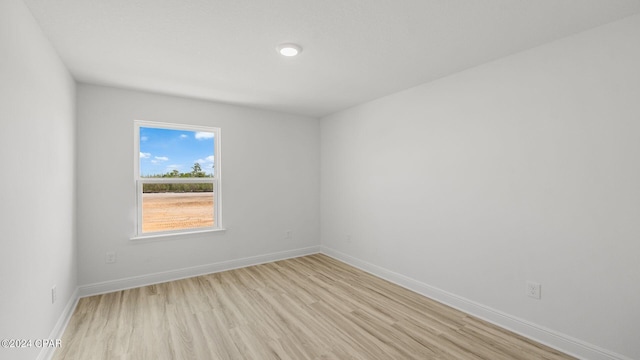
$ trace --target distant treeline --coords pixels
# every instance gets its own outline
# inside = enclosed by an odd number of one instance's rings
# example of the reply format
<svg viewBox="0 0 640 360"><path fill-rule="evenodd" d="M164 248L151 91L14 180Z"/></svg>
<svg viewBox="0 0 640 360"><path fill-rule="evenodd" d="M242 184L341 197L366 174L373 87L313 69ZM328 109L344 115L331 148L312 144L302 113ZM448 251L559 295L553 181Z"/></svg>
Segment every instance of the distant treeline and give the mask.
<svg viewBox="0 0 640 360"><path fill-rule="evenodd" d="M148 183L143 185L143 193L181 192L213 192L213 183ZM203 172L199 163L195 163L191 172L185 173L180 172L177 170L173 170L164 174L160 174L145 176L143 178L198 178L213 177Z"/></svg>

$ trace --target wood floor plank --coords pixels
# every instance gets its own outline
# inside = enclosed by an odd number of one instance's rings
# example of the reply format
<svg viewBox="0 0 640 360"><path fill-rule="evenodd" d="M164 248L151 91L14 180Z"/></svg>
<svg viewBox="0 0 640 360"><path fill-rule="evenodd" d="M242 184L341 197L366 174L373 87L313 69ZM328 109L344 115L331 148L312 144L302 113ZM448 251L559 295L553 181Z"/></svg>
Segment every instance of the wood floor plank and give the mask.
<svg viewBox="0 0 640 360"><path fill-rule="evenodd" d="M53 359L110 360L146 359L171 360L209 359L319 360L423 359L432 360L462 359L477 360L568 360L572 357L410 291L324 255L317 254L302 257L80 299L62 339L62 347L56 350Z"/></svg>

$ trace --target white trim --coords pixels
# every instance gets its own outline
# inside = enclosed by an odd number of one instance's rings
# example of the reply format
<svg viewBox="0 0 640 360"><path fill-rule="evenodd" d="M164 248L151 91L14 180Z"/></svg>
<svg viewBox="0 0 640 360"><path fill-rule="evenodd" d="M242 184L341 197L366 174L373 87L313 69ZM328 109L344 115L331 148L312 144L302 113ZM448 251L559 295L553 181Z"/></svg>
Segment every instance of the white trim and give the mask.
<svg viewBox="0 0 640 360"><path fill-rule="evenodd" d="M129 238L133 241L148 240L154 240L152 239L171 237L173 236L178 237L187 235L208 233L223 232L227 230L226 228L215 228L207 228L203 230L200 228L194 230L192 229L180 230L172 232L154 232L149 235L135 236Z"/></svg>
<svg viewBox="0 0 640 360"><path fill-rule="evenodd" d="M203 265L173 270L143 275L90 284L79 286L79 296L84 297L128 289L187 278L246 267L256 265L303 256L320 253L320 246L312 246L310 247L279 252L236 259Z"/></svg>
<svg viewBox="0 0 640 360"><path fill-rule="evenodd" d="M578 358L588 360L634 360L625 356L516 317L429 285L403 275L321 245L225 261L192 267L108 281L80 286L75 290L49 337L51 339L61 338L77 304L79 298L197 276L314 254L321 253L420 294L504 328ZM55 349L42 348L37 360L47 360L51 358Z"/></svg>
<svg viewBox="0 0 640 360"><path fill-rule="evenodd" d="M220 230L224 229L222 217L222 181L221 128L209 126L201 126L141 120L137 119L133 121L134 137L134 183L136 203L136 219L135 234L132 239L137 238L151 239L156 235L169 235L190 233L197 229L204 230ZM141 127L177 130L181 130L193 132L202 131L214 134L213 151L215 161L213 166L215 166L212 177L198 178L144 178L140 176L140 131ZM144 233L142 230L142 187L144 183L212 183L214 190L213 194L214 198L213 213L214 227L182 229L169 231L150 232Z"/></svg>
<svg viewBox="0 0 640 360"><path fill-rule="evenodd" d="M632 359L597 346L530 322L448 292L403 275L321 245L321 253L360 269L364 271L442 303L506 329L578 358L588 360L632 360Z"/></svg>
<svg viewBox="0 0 640 360"><path fill-rule="evenodd" d="M201 125L194 125L174 123L161 122L157 121L152 121L136 119L135 122L141 126L146 127L162 128L166 129L179 130L194 131L211 132L211 129L216 127Z"/></svg>
<svg viewBox="0 0 640 360"><path fill-rule="evenodd" d="M79 290L77 287L72 294L63 311L50 334L48 338L50 340L61 339L68 324L74 312L78 302L79 298ZM43 347L38 355L37 360L48 360L53 357L54 353L57 348L47 347Z"/></svg>

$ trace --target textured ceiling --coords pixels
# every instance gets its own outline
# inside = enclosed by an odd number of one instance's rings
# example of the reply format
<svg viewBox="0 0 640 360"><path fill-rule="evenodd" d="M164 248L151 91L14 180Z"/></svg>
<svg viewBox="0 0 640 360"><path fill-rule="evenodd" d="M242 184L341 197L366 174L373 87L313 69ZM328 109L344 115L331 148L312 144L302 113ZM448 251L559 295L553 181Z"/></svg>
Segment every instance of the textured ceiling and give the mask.
<svg viewBox="0 0 640 360"><path fill-rule="evenodd" d="M225 102L312 116L322 116L501 57L640 12L640 0L272 0L25 0L46 34L75 78L81 82L118 86ZM275 51L276 46L284 42L294 42L303 46L303 52L297 58L284 58Z"/></svg>

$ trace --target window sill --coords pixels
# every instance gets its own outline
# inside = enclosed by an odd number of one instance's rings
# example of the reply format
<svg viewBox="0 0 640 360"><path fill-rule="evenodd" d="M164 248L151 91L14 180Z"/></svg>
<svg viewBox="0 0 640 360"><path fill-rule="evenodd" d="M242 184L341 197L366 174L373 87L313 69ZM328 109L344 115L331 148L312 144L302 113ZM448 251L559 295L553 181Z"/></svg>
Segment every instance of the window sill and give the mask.
<svg viewBox="0 0 640 360"><path fill-rule="evenodd" d="M173 237L180 237L186 235L193 235L211 233L224 232L228 229L225 228L214 228L216 229L196 230L191 230L172 233L164 233L144 235L134 236L130 238L131 241L148 240L159 239L163 239Z"/></svg>

